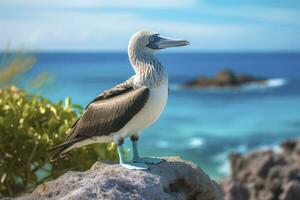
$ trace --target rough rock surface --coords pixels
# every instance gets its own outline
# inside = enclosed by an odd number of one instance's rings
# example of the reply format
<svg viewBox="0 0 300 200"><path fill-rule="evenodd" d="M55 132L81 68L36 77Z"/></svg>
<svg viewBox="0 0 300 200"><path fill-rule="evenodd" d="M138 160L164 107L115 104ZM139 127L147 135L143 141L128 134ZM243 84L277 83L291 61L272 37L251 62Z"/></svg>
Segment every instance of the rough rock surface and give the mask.
<svg viewBox="0 0 300 200"><path fill-rule="evenodd" d="M253 152L246 155L236 154L230 155L232 174L230 177L220 183L224 193L224 199L229 200L296 200L300 199L300 141L294 141L288 141L281 144L281 151L277 152L269 151L263 151Z"/></svg>
<svg viewBox="0 0 300 200"><path fill-rule="evenodd" d="M226 87L239 87L245 84L250 84L250 83L254 84L258 84L262 85L266 84L266 80L257 78L247 75L238 75L233 72L229 70L225 70L218 73L218 74L213 77L208 77L202 76L190 81L189 81L183 85L183 87L190 88L198 88L217 87L221 87L219 88Z"/></svg>
<svg viewBox="0 0 300 200"><path fill-rule="evenodd" d="M77 172L71 171L64 174L55 180L48 182L37 187L32 193L16 198L17 200L46 199L61 199L70 200L74 199L87 200L99 199L131 200L149 199L158 200L180 199L205 200L222 199L221 190L217 184L212 180L198 167L189 161L185 161L177 157L167 157L165 162L155 165L150 165L150 170L145 171L131 170L125 169L117 164L112 164L101 162L97 162L88 170L84 172Z"/></svg>

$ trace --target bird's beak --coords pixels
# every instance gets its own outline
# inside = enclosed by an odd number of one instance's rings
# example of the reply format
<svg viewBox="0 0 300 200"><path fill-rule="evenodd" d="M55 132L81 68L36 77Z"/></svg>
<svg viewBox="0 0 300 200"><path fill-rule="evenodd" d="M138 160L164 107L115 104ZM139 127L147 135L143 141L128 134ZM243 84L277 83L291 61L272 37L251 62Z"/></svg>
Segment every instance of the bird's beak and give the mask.
<svg viewBox="0 0 300 200"><path fill-rule="evenodd" d="M156 44L158 47L158 49L163 49L172 47L176 47L185 46L189 44L191 44L186 40L176 39L164 37L163 36L159 36L159 41L156 42Z"/></svg>

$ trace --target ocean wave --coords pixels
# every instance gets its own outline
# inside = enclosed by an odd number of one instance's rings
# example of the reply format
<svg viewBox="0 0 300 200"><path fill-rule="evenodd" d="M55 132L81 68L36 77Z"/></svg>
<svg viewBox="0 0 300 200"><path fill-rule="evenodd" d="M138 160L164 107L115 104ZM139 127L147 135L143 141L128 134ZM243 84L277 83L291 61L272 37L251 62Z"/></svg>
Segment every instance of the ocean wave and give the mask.
<svg viewBox="0 0 300 200"><path fill-rule="evenodd" d="M160 140L156 142L156 146L161 149L165 149L169 148L174 149L196 149L203 146L205 143L204 139L199 137L194 137L185 139L180 143L176 142L177 141L172 141Z"/></svg>
<svg viewBox="0 0 300 200"><path fill-rule="evenodd" d="M287 80L283 78L279 78L275 79L271 79L267 80L267 85L270 87L279 87L285 85L287 82Z"/></svg>
<svg viewBox="0 0 300 200"><path fill-rule="evenodd" d="M245 84L247 85L242 86L243 89L248 90L259 89L274 88L281 87L287 84L288 81L286 79L282 78L273 78L275 79L270 79L266 80L265 84L255 83Z"/></svg>
<svg viewBox="0 0 300 200"><path fill-rule="evenodd" d="M184 89L181 85L177 84L169 84L169 89L173 91L180 90L184 90Z"/></svg>
<svg viewBox="0 0 300 200"><path fill-rule="evenodd" d="M261 145L255 148L251 151L264 151L271 150L277 153L280 153L282 150L279 144L277 143L276 143L269 145L270 144L266 145Z"/></svg>
<svg viewBox="0 0 300 200"><path fill-rule="evenodd" d="M227 176L230 175L231 172L230 163L228 159L223 162L222 163L222 164L217 167L217 170L219 173Z"/></svg>
<svg viewBox="0 0 300 200"><path fill-rule="evenodd" d="M203 145L204 144L204 140L203 139L198 137L193 137L195 138L192 138L189 140L188 145L190 148L197 148Z"/></svg>
<svg viewBox="0 0 300 200"><path fill-rule="evenodd" d="M159 140L161 141L157 141L156 144L157 147L162 149L169 148L171 146L170 142L163 140Z"/></svg>

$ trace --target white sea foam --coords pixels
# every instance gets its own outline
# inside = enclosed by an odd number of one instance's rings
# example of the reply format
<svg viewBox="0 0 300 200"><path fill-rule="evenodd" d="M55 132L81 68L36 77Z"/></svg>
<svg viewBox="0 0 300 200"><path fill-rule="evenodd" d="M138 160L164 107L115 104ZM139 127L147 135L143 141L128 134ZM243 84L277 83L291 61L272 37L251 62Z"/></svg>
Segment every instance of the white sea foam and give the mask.
<svg viewBox="0 0 300 200"><path fill-rule="evenodd" d="M198 137L194 137L189 139L179 144L177 142L176 145L171 141L161 140L156 142L156 146L159 148L164 149L169 148L184 149L188 148L191 149L195 149L200 147L204 145L205 141L202 138Z"/></svg>
<svg viewBox="0 0 300 200"><path fill-rule="evenodd" d="M228 159L226 160L219 166L218 165L217 171L222 174L227 175L229 175L231 173L230 164L229 160Z"/></svg>
<svg viewBox="0 0 300 200"><path fill-rule="evenodd" d="M156 144L158 148L166 148L170 147L170 143L167 141L161 140L156 143Z"/></svg>
<svg viewBox="0 0 300 200"><path fill-rule="evenodd" d="M285 85L287 82L287 80L282 78L279 78L275 79L271 79L267 80L267 85L270 87L279 87Z"/></svg>
<svg viewBox="0 0 300 200"><path fill-rule="evenodd" d="M262 150L260 151L271 150L277 153L280 153L282 150L279 144L277 143L269 145L264 145L258 146L258 147L253 149L253 151Z"/></svg>
<svg viewBox="0 0 300 200"><path fill-rule="evenodd" d="M189 142L190 143L188 143L190 148L197 148L203 145L204 144L204 140L203 139L198 137L193 137L195 138L191 138Z"/></svg>
<svg viewBox="0 0 300 200"><path fill-rule="evenodd" d="M217 169L219 173L226 175L229 175L231 171L230 168L230 163L228 157L229 154L233 152L243 153L247 152L248 149L246 145L240 145L234 148L228 149L225 151L221 153L214 157L215 160L219 162L220 162L220 164Z"/></svg>
<svg viewBox="0 0 300 200"><path fill-rule="evenodd" d="M169 84L169 89L173 91L180 90L184 88L177 84Z"/></svg>
<svg viewBox="0 0 300 200"><path fill-rule="evenodd" d="M283 78L273 78L275 79L270 79L266 80L266 83L265 84L255 83L246 84L246 85L242 87L245 91L246 90L261 89L274 88L280 87L285 85L287 84L287 80Z"/></svg>

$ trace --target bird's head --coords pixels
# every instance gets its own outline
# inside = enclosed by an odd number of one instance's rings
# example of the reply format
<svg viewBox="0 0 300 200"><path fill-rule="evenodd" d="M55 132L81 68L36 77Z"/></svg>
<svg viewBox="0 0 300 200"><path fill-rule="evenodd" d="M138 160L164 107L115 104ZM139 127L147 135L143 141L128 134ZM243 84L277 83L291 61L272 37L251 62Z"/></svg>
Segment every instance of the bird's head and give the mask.
<svg viewBox="0 0 300 200"><path fill-rule="evenodd" d="M129 51L132 50L137 50L145 52L153 53L159 50L172 47L176 47L185 46L189 44L190 43L186 40L177 39L169 38L165 37L155 32L149 31L139 31L133 35L129 43Z"/></svg>

